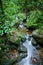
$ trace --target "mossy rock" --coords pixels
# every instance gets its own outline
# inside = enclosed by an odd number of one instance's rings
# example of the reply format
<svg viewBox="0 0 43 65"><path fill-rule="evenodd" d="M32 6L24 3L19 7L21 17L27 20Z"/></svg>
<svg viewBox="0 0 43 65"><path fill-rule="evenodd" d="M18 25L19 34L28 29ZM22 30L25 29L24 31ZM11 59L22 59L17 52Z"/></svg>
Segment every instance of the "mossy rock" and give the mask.
<svg viewBox="0 0 43 65"><path fill-rule="evenodd" d="M33 37L37 42L38 43L41 45L43 45L43 29L38 29L34 31L33 31L32 35Z"/></svg>
<svg viewBox="0 0 43 65"><path fill-rule="evenodd" d="M20 45L21 40L22 38L22 34L19 32L15 30L11 30L7 35L8 41L9 41L15 44Z"/></svg>

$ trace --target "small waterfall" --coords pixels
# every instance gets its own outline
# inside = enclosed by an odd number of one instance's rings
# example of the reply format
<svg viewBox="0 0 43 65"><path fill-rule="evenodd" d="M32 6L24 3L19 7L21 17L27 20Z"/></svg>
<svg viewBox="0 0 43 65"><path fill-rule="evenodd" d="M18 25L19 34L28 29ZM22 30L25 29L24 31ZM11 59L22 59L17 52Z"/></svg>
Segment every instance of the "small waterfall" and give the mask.
<svg viewBox="0 0 43 65"><path fill-rule="evenodd" d="M28 56L20 61L17 65L40 65L40 60L39 56L36 55L37 50L36 49L36 48L32 46L32 39L31 37L29 41L29 35L27 33L26 38L27 39L23 44L27 49ZM38 61L38 63L34 64L33 64L31 59L32 57L36 57Z"/></svg>

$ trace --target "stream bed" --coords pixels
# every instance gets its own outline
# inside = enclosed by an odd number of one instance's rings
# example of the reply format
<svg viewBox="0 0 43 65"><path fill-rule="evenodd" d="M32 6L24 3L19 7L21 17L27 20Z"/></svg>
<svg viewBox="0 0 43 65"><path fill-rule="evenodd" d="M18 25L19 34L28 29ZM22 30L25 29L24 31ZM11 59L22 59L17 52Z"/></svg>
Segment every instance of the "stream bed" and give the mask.
<svg viewBox="0 0 43 65"><path fill-rule="evenodd" d="M43 58L43 54L41 53L41 51L43 52L42 50L43 50L43 49L41 49L41 47L39 45L36 44L36 46L34 46L32 45L33 38L32 37L30 39L27 37L27 40L23 44L27 48L27 53L28 54L26 58L22 59L20 62L16 63L16 65L43 65L43 60L42 59ZM42 58L40 56L42 56ZM41 50L41 51L40 50ZM41 54L42 54L42 55Z"/></svg>

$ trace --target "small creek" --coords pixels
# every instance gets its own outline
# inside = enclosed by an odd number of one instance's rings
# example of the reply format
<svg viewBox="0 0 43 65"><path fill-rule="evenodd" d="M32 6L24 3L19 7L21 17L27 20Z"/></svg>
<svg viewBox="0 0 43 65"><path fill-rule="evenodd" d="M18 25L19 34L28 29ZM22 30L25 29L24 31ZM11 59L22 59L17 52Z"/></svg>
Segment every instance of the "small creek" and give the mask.
<svg viewBox="0 0 43 65"><path fill-rule="evenodd" d="M27 40L22 44L27 48L27 52L28 56L27 57L23 59L18 63L15 65L43 65L42 63L43 61L42 62L38 53L36 53L40 50L37 50L35 46L32 45L32 38L29 39L27 34Z"/></svg>
<svg viewBox="0 0 43 65"><path fill-rule="evenodd" d="M27 48L27 54L28 54L26 58L23 59L19 62L13 65L43 65L43 48L38 45L37 42L33 47L32 41L35 42L37 41L33 41L33 38L31 37L30 36L31 33L26 33L26 36L24 36L28 39L22 44ZM21 28L20 30L22 30L23 27L24 29L24 25L22 23L18 26ZM24 32L24 34L25 34L25 33ZM40 56L41 56L41 57L40 58Z"/></svg>

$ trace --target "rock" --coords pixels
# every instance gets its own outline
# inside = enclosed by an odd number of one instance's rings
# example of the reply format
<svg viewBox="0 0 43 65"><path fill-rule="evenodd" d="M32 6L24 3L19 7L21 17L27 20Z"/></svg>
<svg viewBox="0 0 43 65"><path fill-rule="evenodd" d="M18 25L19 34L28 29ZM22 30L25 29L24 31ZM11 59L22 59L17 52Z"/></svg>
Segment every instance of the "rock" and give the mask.
<svg viewBox="0 0 43 65"><path fill-rule="evenodd" d="M8 59L16 61L19 55L19 54L17 50L10 50L8 54L7 52L6 55L8 58Z"/></svg>
<svg viewBox="0 0 43 65"><path fill-rule="evenodd" d="M7 35L8 41L9 41L17 45L21 45L20 44L22 38L22 34L16 30L11 30Z"/></svg>
<svg viewBox="0 0 43 65"><path fill-rule="evenodd" d="M21 45L18 49L19 52L22 53L27 53L27 48L25 46Z"/></svg>
<svg viewBox="0 0 43 65"><path fill-rule="evenodd" d="M26 41L26 38L24 36L21 40L22 43Z"/></svg>
<svg viewBox="0 0 43 65"><path fill-rule="evenodd" d="M19 56L19 54L17 50L15 50L9 49L11 50L7 53L6 54L3 58L5 58L1 61L1 65L13 65L13 62L14 64L17 60ZM5 60L4 61L4 59L5 59Z"/></svg>
<svg viewBox="0 0 43 65"><path fill-rule="evenodd" d="M37 58L33 57L31 57L32 63L35 64L33 63L38 63L38 62Z"/></svg>
<svg viewBox="0 0 43 65"><path fill-rule="evenodd" d="M7 35L8 41L12 42L13 43L18 46L20 45L20 42L25 42L26 40L24 33L20 31L21 32L17 32L20 30L13 31L15 30L11 30Z"/></svg>
<svg viewBox="0 0 43 65"><path fill-rule="evenodd" d="M20 53L19 58L18 56L17 62L21 61L23 58L27 57L27 53Z"/></svg>
<svg viewBox="0 0 43 65"><path fill-rule="evenodd" d="M16 49L18 50L10 48L8 53L7 51L5 55L3 58L7 60L3 60L2 63L3 61L2 65L14 65L12 64L16 63L20 61L27 56L27 49L24 47L26 46L20 45L21 46Z"/></svg>
<svg viewBox="0 0 43 65"><path fill-rule="evenodd" d="M43 48L41 48L39 52L39 55L42 61L43 61Z"/></svg>
<svg viewBox="0 0 43 65"><path fill-rule="evenodd" d="M35 40L33 38L32 40L32 44L33 46L37 46L37 44Z"/></svg>
<svg viewBox="0 0 43 65"><path fill-rule="evenodd" d="M41 47L38 45L36 47L37 50L40 50Z"/></svg>
<svg viewBox="0 0 43 65"><path fill-rule="evenodd" d="M38 43L42 46L43 44L43 29L38 29L34 31L33 31L32 35L33 37L36 41Z"/></svg>
<svg viewBox="0 0 43 65"><path fill-rule="evenodd" d="M25 27L24 27L23 23L22 25L19 25L18 30L21 31L21 32L27 34L25 33L29 30Z"/></svg>

